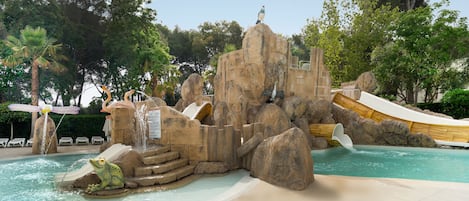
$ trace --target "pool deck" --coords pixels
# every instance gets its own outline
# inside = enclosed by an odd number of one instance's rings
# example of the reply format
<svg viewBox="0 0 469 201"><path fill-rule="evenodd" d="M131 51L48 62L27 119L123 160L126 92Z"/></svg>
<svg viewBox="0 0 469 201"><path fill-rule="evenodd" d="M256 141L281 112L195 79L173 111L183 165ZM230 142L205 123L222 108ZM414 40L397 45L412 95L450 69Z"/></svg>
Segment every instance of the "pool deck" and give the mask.
<svg viewBox="0 0 469 201"><path fill-rule="evenodd" d="M295 191L272 185L255 178L244 178L229 191L222 195L220 200L226 201L230 200L239 201L255 201L257 200L282 201L286 200L293 201L373 201L377 200L384 201L438 201L442 200L449 201L465 201L469 200L469 183L441 182L417 180L378 178L350 177L346 176L324 175L315 174L315 181L306 189L302 191ZM31 156L31 147L23 148L0 148L0 159L6 159ZM100 145L89 145L75 146L58 146L58 153L95 153L99 151Z"/></svg>

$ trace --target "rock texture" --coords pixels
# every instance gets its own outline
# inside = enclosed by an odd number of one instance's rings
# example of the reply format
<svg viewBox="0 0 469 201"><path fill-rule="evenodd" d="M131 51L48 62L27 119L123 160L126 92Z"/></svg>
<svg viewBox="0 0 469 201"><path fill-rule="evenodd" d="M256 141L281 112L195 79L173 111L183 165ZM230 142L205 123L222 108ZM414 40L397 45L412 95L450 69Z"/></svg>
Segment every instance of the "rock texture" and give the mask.
<svg viewBox="0 0 469 201"><path fill-rule="evenodd" d="M282 134L268 138L261 143L254 152L251 168L251 175L272 184L295 190L304 190L310 183L314 181L313 168L313 160L310 153L310 149L307 143L307 140L302 131L297 128L292 128Z"/></svg>
<svg viewBox="0 0 469 201"><path fill-rule="evenodd" d="M181 88L181 98L178 102L175 107L175 109L179 111L183 111L187 106L194 102L196 102L197 99L201 99L203 96L203 88L204 84L203 79L199 74L194 73L189 76L183 83L183 84Z"/></svg>
<svg viewBox="0 0 469 201"><path fill-rule="evenodd" d="M57 153L57 137L55 133L54 132L56 127L54 122L49 116L47 122L46 131L45 148L46 154ZM32 153L35 154L42 154L41 151L42 144L43 140L43 127L44 125L45 115L42 115L41 117L36 120L34 130L34 137L32 147Z"/></svg>
<svg viewBox="0 0 469 201"><path fill-rule="evenodd" d="M333 105L332 112L336 121L344 125L344 132L350 136L354 144L380 145L401 146L432 147L436 147L436 144L432 138L423 134L411 134L408 127L406 124L399 121L391 120L384 120L379 123L373 121L373 120L361 118L358 114L352 111L343 109Z"/></svg>
<svg viewBox="0 0 469 201"><path fill-rule="evenodd" d="M197 174L219 174L228 172L229 168L227 167L225 163L221 162L199 162L195 168L194 173Z"/></svg>
<svg viewBox="0 0 469 201"><path fill-rule="evenodd" d="M290 128L290 119L286 113L278 106L274 104L267 104L262 107L256 117L256 122L260 122L264 124L265 128L264 133L265 137L269 137L277 135L285 131Z"/></svg>
<svg viewBox="0 0 469 201"><path fill-rule="evenodd" d="M371 93L377 88L377 80L373 73L371 72L364 72L357 78L356 82L356 86L359 90Z"/></svg>

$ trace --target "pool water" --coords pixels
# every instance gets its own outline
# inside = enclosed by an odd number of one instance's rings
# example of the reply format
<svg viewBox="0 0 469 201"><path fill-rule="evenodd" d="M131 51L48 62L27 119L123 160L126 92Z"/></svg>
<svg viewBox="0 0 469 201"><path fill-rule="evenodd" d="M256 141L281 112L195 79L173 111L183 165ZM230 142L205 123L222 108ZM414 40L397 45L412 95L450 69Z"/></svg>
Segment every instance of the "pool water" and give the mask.
<svg viewBox="0 0 469 201"><path fill-rule="evenodd" d="M0 201L40 201L44 200L51 201L70 201L93 200L72 192L58 192L55 187L54 180L55 173L71 171L79 168L90 159L97 155L81 155L71 155L36 157L27 158L15 160L8 160L0 161ZM169 200L180 201L185 200L198 201L209 200L226 191L239 181L243 177L249 175L247 171L240 170L234 171L225 176L219 177L203 177L183 187L172 190L148 193L132 194L125 197L113 199L105 199L109 201L158 200Z"/></svg>
<svg viewBox="0 0 469 201"><path fill-rule="evenodd" d="M469 150L435 149L423 148L390 147L376 146L353 146L357 151L349 151L341 147L324 150L311 151L314 163L314 174L336 175L370 177L393 178L400 178L426 180L460 182L469 183Z"/></svg>

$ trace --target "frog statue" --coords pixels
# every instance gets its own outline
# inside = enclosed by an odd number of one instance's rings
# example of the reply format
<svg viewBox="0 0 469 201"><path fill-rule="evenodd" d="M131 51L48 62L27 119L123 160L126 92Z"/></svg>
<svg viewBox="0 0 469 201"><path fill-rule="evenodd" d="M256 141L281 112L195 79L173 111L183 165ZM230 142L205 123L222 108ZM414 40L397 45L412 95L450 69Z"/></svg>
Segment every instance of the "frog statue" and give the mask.
<svg viewBox="0 0 469 201"><path fill-rule="evenodd" d="M117 165L109 162L103 158L99 158L97 159L90 159L89 161L95 171L101 182L100 184L89 184L87 188L86 192L90 194L102 190L108 190L122 188L124 187L124 177L121 168Z"/></svg>

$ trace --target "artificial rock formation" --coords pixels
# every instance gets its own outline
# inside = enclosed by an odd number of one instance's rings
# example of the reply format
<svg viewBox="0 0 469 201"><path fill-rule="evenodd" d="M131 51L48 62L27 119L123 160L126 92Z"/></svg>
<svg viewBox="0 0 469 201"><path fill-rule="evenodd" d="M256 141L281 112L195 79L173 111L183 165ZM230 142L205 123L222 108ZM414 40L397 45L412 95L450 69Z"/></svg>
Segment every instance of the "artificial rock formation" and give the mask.
<svg viewBox="0 0 469 201"><path fill-rule="evenodd" d="M352 111L343 109L337 106L333 106L332 111L334 117L336 121L344 125L344 132L350 136L354 144L380 145L401 146L432 147L436 147L436 144L432 138L423 134L411 134L406 124L395 120L384 120L379 123L373 121L373 120L362 118L356 113Z"/></svg>
<svg viewBox="0 0 469 201"><path fill-rule="evenodd" d="M45 154L57 153L57 137L55 133L55 124L53 120L49 117L48 118L47 123L46 130L45 149L44 147ZM32 153L35 154L43 154L41 153L43 138L43 129L45 117L45 115L42 115L41 117L36 120L34 130L34 135L32 147Z"/></svg>
<svg viewBox="0 0 469 201"><path fill-rule="evenodd" d="M356 86L360 91L364 91L370 93L372 93L377 87L377 80L373 73L371 72L364 72L357 78L355 82Z"/></svg>
<svg viewBox="0 0 469 201"><path fill-rule="evenodd" d="M183 82L183 84L181 88L181 98L178 102L175 107L175 109L179 111L183 111L187 106L194 102L199 101L203 99L203 87L204 85L203 78L198 74L193 73Z"/></svg>
<svg viewBox="0 0 469 201"><path fill-rule="evenodd" d="M253 156L251 168L251 175L261 179L272 184L295 190L304 190L310 183L314 181L313 166L313 160L310 153L310 149L306 138L301 130L297 128L292 128L279 135L268 138L261 143L256 149Z"/></svg>

